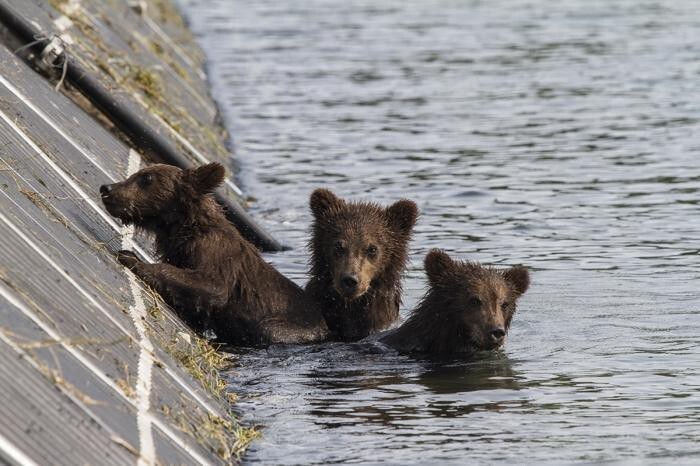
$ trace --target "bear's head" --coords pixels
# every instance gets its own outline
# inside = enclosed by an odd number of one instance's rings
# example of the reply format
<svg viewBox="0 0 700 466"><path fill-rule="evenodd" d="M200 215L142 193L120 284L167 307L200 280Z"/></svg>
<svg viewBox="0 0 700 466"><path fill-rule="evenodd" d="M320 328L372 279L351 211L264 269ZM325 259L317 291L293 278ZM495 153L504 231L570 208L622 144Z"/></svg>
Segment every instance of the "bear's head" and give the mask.
<svg viewBox="0 0 700 466"><path fill-rule="evenodd" d="M409 200L401 200L386 208L373 203L344 201L327 189L316 189L310 199L310 206L314 219L310 247L312 255L312 276L327 275L332 279L332 287L339 296L348 301L354 300L366 294L377 283L382 280L395 282L398 287L399 276L405 267L407 255L407 247L418 213L417 205Z"/></svg>
<svg viewBox="0 0 700 466"><path fill-rule="evenodd" d="M522 266L516 266L505 269L498 269L481 265L474 262L452 260L445 252L438 250L431 250L425 258L424 264L430 287L427 295L418 311L429 314L431 324L426 326L435 330L436 336L435 346L441 348L440 352L456 352L498 349L503 344L516 308L516 301L529 289L530 279L528 270Z"/></svg>
<svg viewBox="0 0 700 466"><path fill-rule="evenodd" d="M107 211L127 224L133 224L142 228L158 228L162 225L182 220L182 218L198 208L203 199L208 199L210 194L223 182L225 175L224 167L216 162L194 168L184 170L174 166L162 164L156 164L138 171L125 180L117 183L102 185L100 191L102 201Z"/></svg>

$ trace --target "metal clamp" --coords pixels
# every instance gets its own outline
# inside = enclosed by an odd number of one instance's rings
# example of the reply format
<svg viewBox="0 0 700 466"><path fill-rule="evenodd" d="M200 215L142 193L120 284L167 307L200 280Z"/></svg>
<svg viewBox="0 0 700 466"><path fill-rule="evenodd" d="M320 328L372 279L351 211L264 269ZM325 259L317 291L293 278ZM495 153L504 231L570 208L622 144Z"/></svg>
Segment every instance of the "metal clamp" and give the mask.
<svg viewBox="0 0 700 466"><path fill-rule="evenodd" d="M65 45L63 40L58 36L53 36L41 52L39 59L38 65L44 72L52 74L55 73L57 67L63 64L61 60L65 58Z"/></svg>

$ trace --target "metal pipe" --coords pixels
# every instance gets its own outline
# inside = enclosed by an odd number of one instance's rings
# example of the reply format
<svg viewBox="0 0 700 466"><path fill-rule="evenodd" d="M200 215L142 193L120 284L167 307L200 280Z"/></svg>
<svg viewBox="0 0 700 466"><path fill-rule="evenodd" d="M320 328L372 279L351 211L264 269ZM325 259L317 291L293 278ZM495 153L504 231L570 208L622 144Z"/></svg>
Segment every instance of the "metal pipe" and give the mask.
<svg viewBox="0 0 700 466"><path fill-rule="evenodd" d="M77 89L117 127L129 138L136 147L158 161L183 168L189 168L194 165L177 150L169 141L143 122L136 112L121 103L92 75L66 53L64 53L67 80ZM217 200L223 207L227 217L236 227L243 237L262 250L267 252L287 250L250 217L242 207L219 191L216 195ZM12 10L4 1L0 1L0 22L18 39L26 45L24 49L30 49L38 58L50 42L50 38Z"/></svg>

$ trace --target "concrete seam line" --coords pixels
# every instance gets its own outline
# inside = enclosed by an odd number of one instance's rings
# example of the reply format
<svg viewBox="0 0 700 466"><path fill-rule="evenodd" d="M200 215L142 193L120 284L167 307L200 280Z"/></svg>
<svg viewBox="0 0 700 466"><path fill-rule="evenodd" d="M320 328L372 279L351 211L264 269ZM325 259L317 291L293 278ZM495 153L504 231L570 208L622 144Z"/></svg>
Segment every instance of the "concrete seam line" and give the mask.
<svg viewBox="0 0 700 466"><path fill-rule="evenodd" d="M62 215L61 221L74 230L87 238L89 235L78 225L65 216L58 208L58 207L50 202L47 197L38 192L38 188L23 176L20 172L15 169L12 170L13 175L26 184L31 190L40 194L48 204L50 206ZM0 190L0 194L4 196L20 211L33 220L39 228L57 242L60 242L53 233L42 225L14 199L9 194L3 190ZM0 154L0 162L4 163L7 167L11 166Z"/></svg>
<svg viewBox="0 0 700 466"><path fill-rule="evenodd" d="M19 228L2 213L0 213L0 219L23 241L54 269L69 283L85 297L89 303L100 311L123 333L133 339L133 336L130 331L112 317L110 313L92 296L50 257L30 238Z"/></svg>
<svg viewBox="0 0 700 466"><path fill-rule="evenodd" d="M165 42L170 45L182 60L189 64L192 68L202 80L207 81L207 76L193 61L162 29L158 24L151 19L148 15L144 15L143 18L149 27Z"/></svg>
<svg viewBox="0 0 700 466"><path fill-rule="evenodd" d="M186 149L198 159L201 163L206 164L210 163L210 160L204 155L186 138L177 132L174 128L158 115L154 113L153 117L161 123ZM223 182L232 189L237 195L242 196L243 194L242 190L232 181L227 177Z"/></svg>
<svg viewBox="0 0 700 466"><path fill-rule="evenodd" d="M183 85L183 86L193 98L199 101L205 108L205 109L212 117L216 115L216 110L208 103L194 90L190 84L185 81L182 77L168 66L171 70L170 72L171 76ZM81 8L82 12L93 24L103 23L105 22L101 21L85 8ZM131 35L137 39L145 48L149 47L144 38L134 30Z"/></svg>
<svg viewBox="0 0 700 466"><path fill-rule="evenodd" d="M181 135L169 124L157 115L153 115L185 146L201 163L209 163L209 160L188 140ZM176 44L155 24L150 27L165 39L171 45L175 48L182 57L186 57L185 53L178 49ZM26 97L21 96L18 90L8 82L0 75L0 81L12 92L25 102L30 108L35 106L28 103ZM41 109L31 108L66 139L70 141L70 138L65 135L61 130L41 115ZM242 191L231 180L227 179L224 182L240 196L242 195ZM87 155L80 147L75 146L82 152L104 173L110 176L95 160ZM80 8L79 2L75 0L76 7ZM148 24L154 23L148 17ZM89 13L84 11L87 15L91 16ZM190 63L194 67L194 64Z"/></svg>
<svg viewBox="0 0 700 466"><path fill-rule="evenodd" d="M17 88L0 74L0 83L25 104L31 110L68 142L113 182L117 179L103 167L92 154L73 139L46 114L41 109L37 107ZM209 163L209 160L200 152L185 138L178 133L168 124L157 115L154 115L165 127L169 129L176 138L184 145L203 163ZM241 197L243 194L240 188L227 177L224 182L228 186ZM143 255L151 262L153 262L149 255ZM145 254L145 252L136 245L140 253ZM117 226L115 229L120 230Z"/></svg>
<svg viewBox="0 0 700 466"><path fill-rule="evenodd" d="M165 365L164 367L167 374L178 384L185 388L189 395L191 396L211 414L220 417L226 416L219 410L214 409L211 405L198 394L190 388L187 382L169 366Z"/></svg>
<svg viewBox="0 0 700 466"><path fill-rule="evenodd" d="M92 422L94 422L109 435L112 440L117 438L128 444L125 439L121 438L112 428L101 419L79 398L74 395L70 390L66 390L61 387L59 387L60 392L67 397L77 406L90 416ZM0 329L0 341L2 341L12 348L15 352L21 356L25 362L44 376L46 375L45 372L36 360L25 350L20 347L6 334Z"/></svg>
<svg viewBox="0 0 700 466"><path fill-rule="evenodd" d="M135 407L134 403L100 368L96 366L81 353L71 346L66 344L59 334L58 334L22 302L17 299L1 282L0 284L0 296L3 296L10 304L14 306L30 319L51 338L56 341L70 354L74 357L100 380L133 407ZM194 450L158 419L151 416L152 422L174 442L190 455L194 459L201 464L206 465L211 463Z"/></svg>
<svg viewBox="0 0 700 466"><path fill-rule="evenodd" d="M189 93L193 97L204 107L206 112L213 118L215 117L217 112L213 105L205 100L193 87L193 86L189 83L178 73L173 70L171 66L168 66L169 69L168 74L178 81ZM136 39L147 49L149 46L145 37L136 31L133 34Z"/></svg>
<svg viewBox="0 0 700 466"><path fill-rule="evenodd" d="M147 335L144 323L146 316L146 309L141 289L132 272L126 271L134 304L129 307L128 311L139 336L140 349L137 370L136 394L137 398L137 427L139 435L139 453L138 466L147 466L154 465L156 461L156 456L152 430L152 418L149 413L150 409L150 399L152 386L153 346ZM124 226L122 230L122 249L132 249L134 244L133 239L134 230L133 226ZM140 162L140 155L132 149L129 152L127 171L127 177L138 171Z"/></svg>
<svg viewBox="0 0 700 466"><path fill-rule="evenodd" d="M9 457L12 460L23 466L39 466L32 459L19 449L0 433L0 450L4 451Z"/></svg>
<svg viewBox="0 0 700 466"><path fill-rule="evenodd" d="M0 74L0 83L18 98L31 110L74 147L95 166L112 181L116 181L113 175L108 172L97 160L96 158L69 136L47 115L39 108L16 87L2 76Z"/></svg>
<svg viewBox="0 0 700 466"><path fill-rule="evenodd" d="M81 187L77 185L75 181L48 156L32 139L27 136L25 132L16 125L4 112L0 110L0 118L14 130L33 150L37 152L46 163L70 186L97 212L99 216L103 218L116 232L121 232L121 227L95 203ZM151 260L149 255L139 246L135 246L138 252L142 254L144 258Z"/></svg>
<svg viewBox="0 0 700 466"><path fill-rule="evenodd" d="M52 161L44 151L40 148L13 122L0 110L0 119L4 120L33 149L57 172L81 197L85 199L88 203L104 219L106 215L102 210L97 207L95 202L91 200L83 190L72 181L65 172ZM178 376L177 378L174 372L168 366L168 371L187 393L200 403L206 410L215 415L221 415ZM152 262L151 256L140 247L134 243L133 248L143 255L143 257ZM122 230L110 217L106 217L109 224L114 229L121 234ZM111 315L100 306L100 310L108 316L112 320ZM120 327L128 336L129 332L122 327ZM56 267L59 272L63 273L60 267Z"/></svg>
<svg viewBox="0 0 700 466"><path fill-rule="evenodd" d="M128 108L119 104L102 83L87 70L81 67L78 61L66 55L66 64L61 80L66 79L70 82L121 130L145 150L154 154L154 157L183 168L192 166L191 160L182 154L173 144L177 142L165 137L146 124L141 117ZM286 249L259 226L245 211L237 201L224 195L221 190L217 190L217 200L227 208L225 213L228 219L241 230L243 236L264 251L280 251ZM27 42L26 47L31 46L37 54L42 54L50 44L44 39L37 41L36 37L40 26L23 18L11 9L4 1L0 1L1 22L19 39ZM229 178L225 184L238 193L241 192ZM133 94L141 104L137 94ZM170 132L175 130L170 126Z"/></svg>

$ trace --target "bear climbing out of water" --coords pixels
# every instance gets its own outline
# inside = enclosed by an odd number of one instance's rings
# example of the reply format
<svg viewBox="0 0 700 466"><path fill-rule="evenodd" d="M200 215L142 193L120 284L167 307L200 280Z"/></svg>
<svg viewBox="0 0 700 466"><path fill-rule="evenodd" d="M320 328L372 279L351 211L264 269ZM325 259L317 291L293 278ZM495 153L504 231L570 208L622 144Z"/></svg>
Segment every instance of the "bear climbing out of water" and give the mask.
<svg viewBox="0 0 700 466"><path fill-rule="evenodd" d="M418 306L403 325L381 337L380 341L402 352L437 355L473 353L477 351L496 349L503 344L516 309L516 302L528 289L530 282L528 270L521 265L501 270L466 261L454 261L443 251L431 250L425 259L424 264L429 283L429 289Z"/></svg>
<svg viewBox="0 0 700 466"><path fill-rule="evenodd" d="M308 305L303 290L264 261L255 247L245 240L226 218L222 208L210 194L224 181L225 171L221 164L213 163L196 168L183 170L173 166L159 164L148 167L134 174L124 181L99 187L102 200L109 214L155 235L155 248L161 263L150 264L140 261L131 251L120 251L117 259L158 292L193 326L212 329L222 342L237 345L265 345L273 343L307 343L326 339L328 331L322 316L313 306Z"/></svg>
<svg viewBox="0 0 700 466"><path fill-rule="evenodd" d="M326 188L314 191L310 199L310 206L314 218L310 243L311 259L310 280L306 287L307 296L321 309L331 333L331 338L347 341L358 340L378 331L385 329L396 320L401 300L401 278L406 266L408 245L418 213L417 205L409 200L401 200L386 208L368 202L348 202L339 198Z"/></svg>

